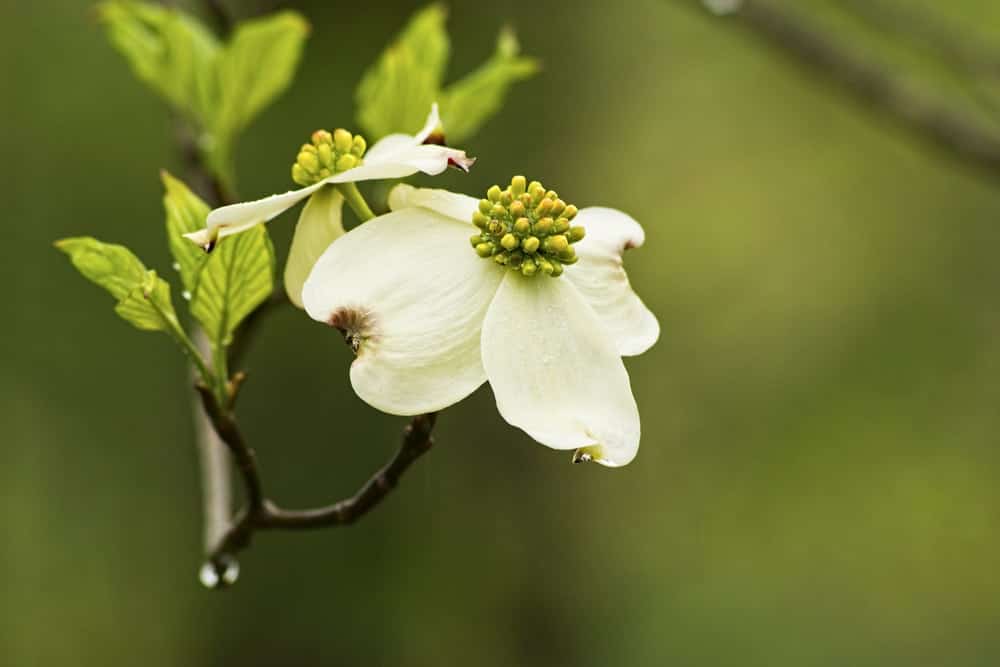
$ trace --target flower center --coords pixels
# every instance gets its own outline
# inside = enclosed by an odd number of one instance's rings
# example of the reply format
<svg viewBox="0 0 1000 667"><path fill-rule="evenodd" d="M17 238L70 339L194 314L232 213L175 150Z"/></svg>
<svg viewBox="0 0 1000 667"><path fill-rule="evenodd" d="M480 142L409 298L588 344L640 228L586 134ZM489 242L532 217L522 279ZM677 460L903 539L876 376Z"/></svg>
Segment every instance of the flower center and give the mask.
<svg viewBox="0 0 1000 667"><path fill-rule="evenodd" d="M527 184L524 176L515 176L504 191L496 184L487 191L487 198L481 200L472 221L482 231L469 239L477 255L529 276L540 274L556 277L562 274L565 265L576 263L577 257L572 245L585 237L583 226L573 226L571 222L577 213L577 207L566 204L554 191L546 190L538 180Z"/></svg>
<svg viewBox="0 0 1000 667"><path fill-rule="evenodd" d="M362 163L362 157L367 147L365 139L360 135L354 135L343 129L338 129L331 133L325 130L318 130L312 134L311 143L303 144L292 167L292 178L298 184L304 186L312 185L335 174L356 167Z"/></svg>

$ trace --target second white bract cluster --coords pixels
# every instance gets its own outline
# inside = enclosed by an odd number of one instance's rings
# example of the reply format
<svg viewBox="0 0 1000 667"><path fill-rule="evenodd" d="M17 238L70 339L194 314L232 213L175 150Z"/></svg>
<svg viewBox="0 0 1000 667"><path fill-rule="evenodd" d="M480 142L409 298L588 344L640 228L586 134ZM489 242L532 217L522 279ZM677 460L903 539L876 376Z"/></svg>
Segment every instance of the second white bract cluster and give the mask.
<svg viewBox="0 0 1000 667"><path fill-rule="evenodd" d="M322 153L315 150L312 155L299 154L299 159L293 167L293 175L308 179L306 187L252 201L215 208L208 216L206 228L185 236L192 241L208 249L220 239L272 220L305 199L309 200L301 213L285 273L285 287L292 302L301 307L301 285L322 249L344 233L342 218L343 195L332 186L371 180L402 178L420 172L431 175L441 174L451 165L467 171L474 162L464 151L435 143L434 135L441 127L438 106L434 104L423 127L416 135L394 134L386 136L367 150L363 139L340 130L332 134L321 131L313 134L315 144L329 144L328 169L323 164ZM305 157L313 157L315 170L308 174L300 171ZM341 134L347 134L347 145L342 147L335 145ZM317 140L320 134L325 134L328 141ZM305 145L303 149L316 147Z"/></svg>

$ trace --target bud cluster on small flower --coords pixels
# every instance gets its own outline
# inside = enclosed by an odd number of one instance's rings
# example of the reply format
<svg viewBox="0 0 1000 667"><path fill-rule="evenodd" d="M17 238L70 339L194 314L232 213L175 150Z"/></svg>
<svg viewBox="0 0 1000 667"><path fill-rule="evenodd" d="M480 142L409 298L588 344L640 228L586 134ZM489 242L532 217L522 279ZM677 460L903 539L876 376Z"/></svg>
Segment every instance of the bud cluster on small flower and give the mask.
<svg viewBox="0 0 1000 667"><path fill-rule="evenodd" d="M577 207L564 203L553 190L546 190L540 182L534 181L528 184L524 176L515 176L504 191L496 184L487 191L487 198L481 200L472 221L482 231L470 238L471 245L479 256L518 271L525 276L540 274L556 277L562 274L564 266L577 262L577 256L572 245L585 237L585 231L582 226L570 224L577 213Z"/></svg>
<svg viewBox="0 0 1000 667"><path fill-rule="evenodd" d="M303 144L292 167L292 178L299 185L310 186L338 173L351 169L360 165L367 146L365 139L360 135L352 135L348 130L338 129L331 133L325 130L318 130L312 134L311 143Z"/></svg>

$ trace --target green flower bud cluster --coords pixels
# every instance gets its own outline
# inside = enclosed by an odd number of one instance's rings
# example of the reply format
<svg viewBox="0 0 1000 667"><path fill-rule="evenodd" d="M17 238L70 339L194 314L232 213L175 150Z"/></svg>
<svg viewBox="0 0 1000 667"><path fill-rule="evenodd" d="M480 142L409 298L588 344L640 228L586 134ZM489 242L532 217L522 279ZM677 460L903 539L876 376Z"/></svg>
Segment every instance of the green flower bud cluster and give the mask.
<svg viewBox="0 0 1000 667"><path fill-rule="evenodd" d="M577 213L577 208L562 201L556 192L545 189L539 181L527 183L524 176L515 176L504 191L496 184L488 190L486 198L481 200L472 220L481 231L469 240L478 255L530 277L539 274L556 277L562 274L565 266L577 262L577 256L572 245L585 237L585 229L571 224Z"/></svg>
<svg viewBox="0 0 1000 667"><path fill-rule="evenodd" d="M299 185L308 186L316 183L337 173L345 171L360 165L367 146L365 139L360 135L353 135L345 129L338 129L331 133L325 130L318 130L312 134L311 143L303 144L291 169L292 179Z"/></svg>

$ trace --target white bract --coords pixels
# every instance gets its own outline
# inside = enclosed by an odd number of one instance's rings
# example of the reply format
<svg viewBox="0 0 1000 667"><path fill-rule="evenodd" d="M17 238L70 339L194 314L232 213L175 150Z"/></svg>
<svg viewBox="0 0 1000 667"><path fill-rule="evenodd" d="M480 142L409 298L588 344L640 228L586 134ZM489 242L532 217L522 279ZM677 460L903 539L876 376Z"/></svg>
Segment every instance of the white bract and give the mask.
<svg viewBox="0 0 1000 667"><path fill-rule="evenodd" d="M332 186L370 180L402 178L420 172L432 175L440 174L452 165L467 171L474 161L462 151L435 143L441 124L437 107L434 103L423 128L416 135L396 134L386 136L368 149L363 138L343 130L332 133L320 130L313 134L311 143L303 145L292 168L293 179L305 187L257 200L220 207L210 212L205 229L184 236L208 249L220 239L269 221L305 199L309 200L300 215L285 272L285 285L291 300L301 307L301 287L319 254L334 240L345 233L341 217L344 197Z"/></svg>
<svg viewBox="0 0 1000 667"><path fill-rule="evenodd" d="M332 243L317 261L303 288L302 298L309 316L340 329L357 354L349 372L354 389L363 400L386 413L412 415L440 410L463 399L488 379L502 417L541 443L556 449L577 450L575 460L594 460L608 466L622 466L635 458L640 438L639 414L621 356L645 352L659 337L659 323L631 288L622 263L623 251L643 244L644 234L640 224L622 212L605 208L575 209L536 182L525 188L524 177L516 177L506 191L494 186L484 201L444 191L397 186L390 195L391 212L364 224Z"/></svg>

